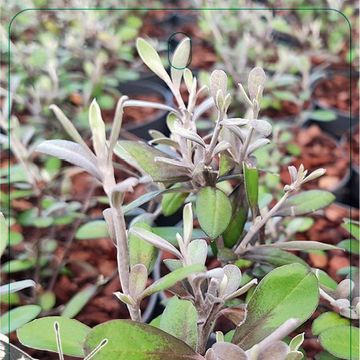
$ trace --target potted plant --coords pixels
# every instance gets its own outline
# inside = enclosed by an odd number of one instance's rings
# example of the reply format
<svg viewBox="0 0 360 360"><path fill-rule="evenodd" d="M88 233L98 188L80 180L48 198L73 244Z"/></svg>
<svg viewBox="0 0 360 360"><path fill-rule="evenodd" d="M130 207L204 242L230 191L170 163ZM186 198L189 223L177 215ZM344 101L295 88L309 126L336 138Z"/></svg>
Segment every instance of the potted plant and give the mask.
<svg viewBox="0 0 360 360"><path fill-rule="evenodd" d="M301 191L301 186L325 174L322 168L309 173L302 166L289 168L291 178L289 184L285 185L280 200L274 200L267 213L258 208L258 171L253 152L268 143L272 125L258 118L259 106L266 80L262 69L254 68L249 74L247 89L240 88L251 112L248 118L227 118L226 114L231 101L227 88L227 74L217 69L210 76L209 90L217 120L209 136L202 139L196 131L197 98L204 89L197 89L197 81L189 69L172 69L171 77L165 70L156 51L144 39L138 39L137 48L144 63L167 84L177 100L177 105L168 116L170 137L154 136L156 146L142 142L118 140L124 107L131 106L133 100L123 97L119 100L110 135L106 135L105 127L98 104L93 101L89 111L89 123L92 134L93 148L89 148L70 121L63 118L62 124L73 141L48 140L37 146L37 151L61 158L84 169L98 180L107 196L109 205L103 213L110 237L115 242L121 289L113 294L127 306L131 320L113 320L91 328L66 316L42 317L21 327L17 332L20 343L30 347L88 359L163 358L220 359L225 352L228 358L242 359L273 358L280 359L303 358L300 348L304 338L302 333L297 334L288 344L282 340L313 314L329 283L329 276L312 268L288 250L335 249L331 245L310 241L272 241L270 235L279 219L298 216L322 208L333 201L334 196L323 190ZM170 196L161 206L176 209L183 207L183 225L181 233L176 234L173 243L152 231L151 225L155 212L140 217L127 228L123 213L161 194ZM175 295L166 305L164 312L149 325L142 323L140 307L143 299L167 288ZM129 178L117 183L114 174L113 153L141 172L142 176ZM140 181L150 181L160 189L128 204L123 205L124 193L131 190ZM154 282L148 280L158 250L172 255L164 261L170 272ZM356 350L357 339L353 338L352 349L334 343L327 347L332 334L320 335L326 349L338 357L347 358ZM189 54L189 42L186 38L179 45L171 62L179 68L186 66ZM207 343L220 315L226 317L234 330L216 333L216 342L208 348ZM222 263L214 269L207 269L205 265L210 249ZM189 101L185 104L178 90L183 78L190 94ZM351 334L357 334L359 330L356 326L347 326L341 334L345 343ZM236 262L245 260L250 261L252 272L242 274ZM193 237L195 216L204 234L204 238ZM226 197L224 190L231 185L231 195Z"/></svg>

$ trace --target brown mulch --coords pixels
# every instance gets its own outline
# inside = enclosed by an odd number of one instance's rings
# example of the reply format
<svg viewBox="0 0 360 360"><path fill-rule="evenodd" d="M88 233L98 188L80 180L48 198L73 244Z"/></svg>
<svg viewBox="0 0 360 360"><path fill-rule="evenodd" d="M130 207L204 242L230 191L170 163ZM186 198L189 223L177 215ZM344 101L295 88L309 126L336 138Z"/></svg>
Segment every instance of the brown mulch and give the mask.
<svg viewBox="0 0 360 360"><path fill-rule="evenodd" d="M303 189L314 189L319 188L329 190L333 190L337 188L343 179L348 175L349 167L349 160L350 156L346 152L343 147L339 145L336 141L325 133L317 125L313 125L308 128L295 130L295 134L294 143L298 145L301 149L301 155L295 158L292 163L297 169L302 163L309 173L319 168L326 168L326 173L322 177L304 184ZM281 178L283 183L288 184L291 180L286 166L281 171Z"/></svg>
<svg viewBox="0 0 360 360"><path fill-rule="evenodd" d="M357 79L355 75L352 78L352 82L350 82L350 78L348 76L340 75L334 75L334 76L327 78L323 80L319 81L314 90L313 95L320 105L326 108L330 107L335 108L344 112L350 112L350 103L351 105L351 113L355 116L359 114L359 95ZM350 84L351 86L351 99L350 96Z"/></svg>

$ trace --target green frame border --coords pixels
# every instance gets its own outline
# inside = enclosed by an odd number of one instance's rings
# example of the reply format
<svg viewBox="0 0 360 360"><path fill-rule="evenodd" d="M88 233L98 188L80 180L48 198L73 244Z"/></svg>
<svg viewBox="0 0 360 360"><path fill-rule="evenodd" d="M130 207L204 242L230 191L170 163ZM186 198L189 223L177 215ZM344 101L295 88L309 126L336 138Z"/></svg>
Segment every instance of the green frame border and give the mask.
<svg viewBox="0 0 360 360"><path fill-rule="evenodd" d="M212 11L231 10L237 11L248 10L278 10L301 11L333 11L341 14L346 21L349 27L349 43L350 59L352 59L352 28L351 23L347 16L342 12L334 8L318 7L270 7L266 8L232 7L212 7L200 8L186 7L182 8L176 7L172 8L164 7L155 8L141 7L96 7L80 8L52 7L44 8L27 8L23 9L14 15L8 24L7 31L8 29L8 72L7 77L8 85L8 89L7 93L8 97L8 125L10 129L11 109L11 83L10 85L11 73L10 69L11 63L11 27L16 17L25 12L30 11L68 11L75 10L79 11L98 10L102 11L121 10L165 10L170 11L193 10L197 11L206 10ZM350 62L349 65L349 71L350 83L349 87L350 103L349 111L350 115L349 118L350 132L352 128L352 90L351 86L352 80L352 67ZM9 156L11 152L10 130L8 136ZM352 156L350 150L349 155L349 166L351 171ZM8 176L10 179L10 162L8 162ZM350 137L349 141L350 149L352 144L352 137ZM351 348L351 324L350 326L350 350ZM8 218L8 227L10 231L10 218ZM9 230L8 240L8 244L10 244L10 232ZM351 265L349 275L352 279ZM10 213L10 201L7 208ZM352 214L352 209L350 206L350 219ZM349 258L351 259L352 256L350 251ZM9 314L9 325L10 323L10 312ZM350 356L352 356L351 349L350 351ZM351 297L351 291L349 296Z"/></svg>

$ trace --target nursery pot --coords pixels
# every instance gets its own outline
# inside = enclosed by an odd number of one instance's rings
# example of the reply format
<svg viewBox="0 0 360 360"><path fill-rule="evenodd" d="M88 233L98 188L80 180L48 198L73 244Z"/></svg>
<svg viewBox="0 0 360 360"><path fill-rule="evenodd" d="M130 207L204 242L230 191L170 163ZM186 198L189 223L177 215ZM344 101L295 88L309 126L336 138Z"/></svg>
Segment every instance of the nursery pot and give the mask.
<svg viewBox="0 0 360 360"><path fill-rule="evenodd" d="M341 141L342 146L346 149L351 162L351 167L350 176L349 180L347 184L347 196L344 203L350 206L359 208L359 163L358 158L355 158L354 153L359 150L355 148L354 139L350 144L350 137L355 135L355 138L358 137L358 125L354 125L342 138ZM349 148L353 145L353 149Z"/></svg>
<svg viewBox="0 0 360 360"><path fill-rule="evenodd" d="M325 104L317 99L315 93L318 86L324 81L333 79L336 76L340 76L345 78L349 78L349 72L339 71L327 71L322 74L322 76L318 76L311 85L312 97L311 95L312 102L312 106L314 110L324 110L333 112L335 115L335 120L327 121L320 121L311 117L311 114L308 120L309 124L315 123L322 129L329 134L339 139L343 135L350 129L352 125L353 125L359 121L357 117L352 114L348 111L345 111L329 105ZM358 73L352 73L352 80L358 76Z"/></svg>
<svg viewBox="0 0 360 360"><path fill-rule="evenodd" d="M294 36L287 33L278 31L276 30L272 30L271 35L271 36L276 43L287 46L291 48L301 48L301 44L299 40Z"/></svg>
<svg viewBox="0 0 360 360"><path fill-rule="evenodd" d="M328 170L326 174L315 182L310 182L304 185L304 190L308 190L316 188L332 192L336 197L337 201L347 204L347 200L350 194L347 186L350 180L351 168L348 154L345 150L344 144L332 136L323 132L317 125L312 125L311 127L298 129L293 142L297 142L301 149L300 155L295 157L292 164L297 167L302 163L310 172L318 168L324 168ZM287 170L285 173L288 175Z"/></svg>
<svg viewBox="0 0 360 360"><path fill-rule="evenodd" d="M161 98L161 103L169 106L173 106L173 100L172 93L160 84L149 80L144 81L140 79L140 80L133 81L118 85L118 88L123 95L127 95L131 100L134 96L151 95ZM157 110L157 108L155 113L144 119L138 124L133 124L130 122L124 124L123 128L128 132L144 140L152 140L149 134L149 130L157 130L165 135L169 135L169 130L166 124L166 119L168 112L163 110Z"/></svg>

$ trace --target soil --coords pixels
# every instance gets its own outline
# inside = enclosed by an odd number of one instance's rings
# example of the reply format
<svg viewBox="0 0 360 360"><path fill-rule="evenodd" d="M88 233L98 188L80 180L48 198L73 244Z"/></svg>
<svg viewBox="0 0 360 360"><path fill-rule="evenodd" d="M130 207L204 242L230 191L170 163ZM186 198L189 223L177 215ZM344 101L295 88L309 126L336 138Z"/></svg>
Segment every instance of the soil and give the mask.
<svg viewBox="0 0 360 360"><path fill-rule="evenodd" d="M295 136L294 143L298 145L301 149L301 155L293 160L292 163L297 169L302 163L309 173L319 168L326 168L326 173L322 177L304 184L302 188L306 190L319 188L332 191L337 188L340 183L349 171L349 154L344 151L343 147L339 146L336 141L326 134L316 125L313 125L308 128L295 130ZM290 176L286 165L281 171L281 179L284 184L289 184L290 180Z"/></svg>
<svg viewBox="0 0 360 360"><path fill-rule="evenodd" d="M281 104L280 109L270 108L267 109L260 112L260 116L268 117L276 121L277 120L283 119L289 117L295 117L300 114L302 108L298 105L290 101L282 101Z"/></svg>
<svg viewBox="0 0 360 360"><path fill-rule="evenodd" d="M350 83L350 77L336 74L335 75L320 81L315 87L313 94L314 98L320 106L327 108L335 108L341 111L349 113L351 104L351 112L354 116L359 113L359 95L357 78L354 74ZM351 99L350 96L350 85L351 87Z"/></svg>
<svg viewBox="0 0 360 360"><path fill-rule="evenodd" d="M360 127L356 126L354 130L353 130L345 136L344 143L345 151L349 152L351 150L351 158L352 166L358 169L359 169L360 161L359 157L360 153ZM349 150L350 146L351 144L351 149L350 148ZM351 136L351 140L350 142L350 138Z"/></svg>

